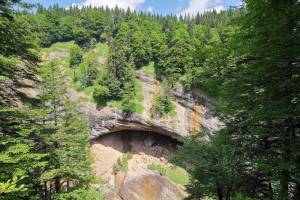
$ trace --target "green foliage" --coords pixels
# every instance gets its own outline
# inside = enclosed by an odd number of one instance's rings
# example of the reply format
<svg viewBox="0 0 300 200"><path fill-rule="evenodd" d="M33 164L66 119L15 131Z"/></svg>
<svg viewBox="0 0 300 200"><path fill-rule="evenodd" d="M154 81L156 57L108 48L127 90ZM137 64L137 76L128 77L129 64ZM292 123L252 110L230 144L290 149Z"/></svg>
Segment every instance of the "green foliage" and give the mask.
<svg viewBox="0 0 300 200"><path fill-rule="evenodd" d="M175 115L176 113L176 109L175 105L172 101L172 98L167 95L159 95L154 98L153 107L155 111L159 113L159 114L163 116L165 115L169 115L173 116L175 111Z"/></svg>
<svg viewBox="0 0 300 200"><path fill-rule="evenodd" d="M131 47L132 54L134 58L134 62L136 67L140 68L146 64L148 64L151 58L151 47L150 42L147 36L141 31L137 31L133 33L132 38Z"/></svg>
<svg viewBox="0 0 300 200"><path fill-rule="evenodd" d="M156 164L152 163L147 166L148 169L159 172L161 176L166 176L172 181L175 183L183 185L187 185L188 184L190 180L189 175L184 169L176 166L165 166L158 164Z"/></svg>
<svg viewBox="0 0 300 200"><path fill-rule="evenodd" d="M183 146L180 149L177 155L173 158L176 163L185 166L190 165L194 167L189 170L191 175L190 190L193 197L204 195L216 197L219 195L223 196L228 193L233 193L237 191L243 186L243 181L246 181L245 158L241 157L242 152L242 148L236 147L234 142L224 133L219 133L208 143L203 142L199 144L197 141L200 138L194 138L186 139ZM234 187L236 191L231 191Z"/></svg>
<svg viewBox="0 0 300 200"><path fill-rule="evenodd" d="M120 158L116 161L118 162L114 164L113 169L113 173L116 174L121 171L126 173L128 170L128 159L129 161L132 157L133 156L129 153L124 154L121 158Z"/></svg>
<svg viewBox="0 0 300 200"><path fill-rule="evenodd" d="M5 182L0 182L0 190L1 194L7 196L13 193L25 192L27 189L24 184L20 185L18 185L18 182L26 177L17 178L19 177L14 176L12 179ZM1 200L1 196L0 198Z"/></svg>
<svg viewBox="0 0 300 200"><path fill-rule="evenodd" d="M165 54L164 54L159 63L159 69L164 76L166 77L169 82L171 87L174 87L179 78L183 75L189 71L192 66L193 62L192 57L192 49L190 36L188 32L187 31L187 27L183 24L179 24L176 28L176 30L172 36L172 37Z"/></svg>
<svg viewBox="0 0 300 200"><path fill-rule="evenodd" d="M150 75L155 76L156 75L155 71L154 62L150 62L149 64L143 67L142 68L144 72Z"/></svg>
<svg viewBox="0 0 300 200"><path fill-rule="evenodd" d="M88 130L87 125L82 116L75 112L76 106L71 102L65 99L66 90L60 68L52 63L49 64L42 67L40 73L42 80L40 85L42 93L40 94L40 98L42 101L40 106L44 110L43 115L47 132L42 134L41 136L45 142L42 150L48 153L48 162L41 175L39 181L44 182L45 186L44 190L48 190L47 184L53 182L55 187L55 194L58 195L63 191L62 188L66 187L66 190L72 191L72 188L87 188L95 179L90 167L91 165L91 161L89 155L89 147ZM73 183L71 184L63 185L63 182Z"/></svg>
<svg viewBox="0 0 300 200"><path fill-rule="evenodd" d="M107 44L105 43L98 43L97 45L96 43L96 48L99 53L99 56L108 57L109 55L109 48Z"/></svg>
<svg viewBox="0 0 300 200"><path fill-rule="evenodd" d="M277 3L273 0L261 1L247 0L246 5L246 11L234 26L222 27L208 30L205 37L210 40L204 43L196 54L200 59L196 60L199 66L191 71L189 76L194 88L199 88L216 99L215 104L217 110L229 119L226 129L231 138L238 142L232 145L228 151L232 151L238 148L242 148L242 153L237 158L249 164L248 169L252 169L256 173L261 173L264 178L271 186L264 191L265 198L282 199L290 199L289 194L294 194L296 199L300 197L298 191L289 189L289 184L300 185L299 178L299 172L295 166L299 165L297 149L299 149L297 131L294 125L298 118L299 90L295 90L299 81L299 70L295 70L295 66L299 63L297 56L299 48L287 44L292 44L299 40L298 30L295 25L300 15L291 14L299 12L299 3L294 0ZM244 194L247 196L254 197L259 194ZM228 170L235 170L234 166L229 165ZM258 183L253 188L263 188ZM214 36L217 29L219 39ZM226 183L227 187L231 187L232 183ZM210 166L217 166L214 162ZM245 184L245 187L252 187Z"/></svg>
<svg viewBox="0 0 300 200"><path fill-rule="evenodd" d="M33 171L41 169L48 163L43 160L48 155L43 152L39 152L38 149L39 144L37 140L40 136L42 127L40 126L41 118L40 111L34 110L7 108L0 108L0 130L1 134L0 151L0 181L1 193L5 193L8 198L15 199L21 199L26 196L32 194L34 189L29 186L32 184L36 184L38 180L29 178L30 176L37 178L40 173L32 174Z"/></svg>
<svg viewBox="0 0 300 200"><path fill-rule="evenodd" d="M75 46L71 48L70 51L70 67L73 68L77 67L82 61L83 57L83 53L80 47L79 46Z"/></svg>
<svg viewBox="0 0 300 200"><path fill-rule="evenodd" d="M143 90L142 85L139 80L135 80L134 91L135 96L131 96L130 93L123 97L122 99L110 102L110 106L115 107L122 110L126 113L128 114L135 113L139 113L139 114L143 113L144 109L142 103L143 99L144 101Z"/></svg>
<svg viewBox="0 0 300 200"><path fill-rule="evenodd" d="M76 190L67 193L63 193L57 196L59 197L55 198L58 200L104 200L105 198L102 192L90 189L74 189Z"/></svg>
<svg viewBox="0 0 300 200"><path fill-rule="evenodd" d="M180 167L174 166L168 166L166 169L166 175L169 179L175 183L182 185L188 185L186 184L190 183L190 179L189 175L187 171Z"/></svg>
<svg viewBox="0 0 300 200"><path fill-rule="evenodd" d="M102 106L106 105L107 101L109 101L111 97L111 95L109 89L105 86L97 85L99 86L95 86L93 94L93 97L96 102L98 105L102 105Z"/></svg>
<svg viewBox="0 0 300 200"><path fill-rule="evenodd" d="M142 67L145 72L154 75L159 79L165 81L174 89L179 81L186 87L198 92L204 92L214 98L214 106L226 119L227 127L212 139L210 143L198 142L198 138L186 141L179 155L181 163L184 167L192 165L189 169L192 177L190 191L194 199L206 195L221 199L226 198L246 199L252 197L275 199L299 199L300 190L299 159L299 105L299 44L299 1L293 0L280 1L270 0L261 1L247 0L244 8L219 12L213 11L192 17L188 16L156 16L144 13L126 12L122 9L88 8L79 9L75 6L68 9L53 6L46 9L38 5L37 13L25 12L26 5L16 1L7 0L0 3L0 31L0 51L0 131L1 135L0 150L0 180L1 190L8 190L10 199L52 199L58 197L63 199L94 198L94 192L87 191L88 186L93 182L87 150L87 127L72 105L65 99L66 89L64 78L61 74L62 69L65 76L73 77L72 87L87 94L93 93L94 99L101 103L109 101L117 107L127 112L143 112L141 88L136 80L135 69ZM70 50L70 56L65 56L51 61L39 69L40 81L40 94L34 110L29 104L26 109L16 109L11 106L17 98L10 96L22 79L36 74L36 68L38 60L37 46L48 47L55 42L62 42L41 51L45 53ZM155 108L163 115L174 115L174 105L169 97L162 95L155 99ZM97 65L98 57L110 55L105 69ZM62 181L71 181L72 188L65 189ZM15 3L24 7L20 11L15 11ZM179 182L178 172L170 176ZM95 49L84 54L77 45L86 50ZM65 67L69 60L73 71ZM261 182L269 184L267 189ZM84 59L84 64L77 68ZM108 43L97 43L101 40ZM19 181L16 177L23 177Z"/></svg>
<svg viewBox="0 0 300 200"><path fill-rule="evenodd" d="M166 169L162 166L161 165L152 163L153 164L149 164L147 167L148 169L159 172L160 175L162 176L166 176Z"/></svg>
<svg viewBox="0 0 300 200"><path fill-rule="evenodd" d="M89 61L87 62L81 63L79 67L81 72L80 75L79 81L82 88L84 88L89 87L94 85L94 80L96 80L98 71L96 67L96 63L90 62Z"/></svg>

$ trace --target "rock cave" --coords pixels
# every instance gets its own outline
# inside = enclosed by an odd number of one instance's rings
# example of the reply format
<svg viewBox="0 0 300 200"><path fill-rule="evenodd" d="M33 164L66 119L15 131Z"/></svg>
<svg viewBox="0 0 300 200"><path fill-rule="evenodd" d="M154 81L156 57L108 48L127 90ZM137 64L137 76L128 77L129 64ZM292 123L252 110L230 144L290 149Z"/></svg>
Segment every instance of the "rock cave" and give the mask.
<svg viewBox="0 0 300 200"><path fill-rule="evenodd" d="M94 160L94 167L97 176L105 178L114 189L113 191L107 191L107 199L122 199L127 200L143 199L147 200L172 199L183 199L186 195L184 186L174 183L167 177L154 170L149 168L150 165L159 166L177 167L168 162L168 160L176 151L178 146L182 144L178 139L159 133L150 131L128 130L124 130L122 131L109 133L98 137L91 141L91 149ZM130 155L122 165L126 165L126 170L116 171L116 167L126 155Z"/></svg>

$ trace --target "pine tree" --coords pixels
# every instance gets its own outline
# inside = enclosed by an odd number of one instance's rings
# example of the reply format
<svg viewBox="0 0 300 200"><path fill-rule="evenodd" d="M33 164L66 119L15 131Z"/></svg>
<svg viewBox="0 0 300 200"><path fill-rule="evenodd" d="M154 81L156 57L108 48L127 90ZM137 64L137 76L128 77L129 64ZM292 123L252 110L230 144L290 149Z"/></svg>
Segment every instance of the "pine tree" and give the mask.
<svg viewBox="0 0 300 200"><path fill-rule="evenodd" d="M79 65L82 61L83 57L83 53L80 47L78 46L73 46L75 47L71 48L70 53L70 66L73 70L73 79L76 80L76 70Z"/></svg>
<svg viewBox="0 0 300 200"><path fill-rule="evenodd" d="M176 82L177 82L180 77L189 71L192 65L192 53L191 40L188 32L185 25L181 24L177 28L175 33L171 40L168 48L160 61L159 65L163 74L167 79L169 82L171 87L174 87Z"/></svg>

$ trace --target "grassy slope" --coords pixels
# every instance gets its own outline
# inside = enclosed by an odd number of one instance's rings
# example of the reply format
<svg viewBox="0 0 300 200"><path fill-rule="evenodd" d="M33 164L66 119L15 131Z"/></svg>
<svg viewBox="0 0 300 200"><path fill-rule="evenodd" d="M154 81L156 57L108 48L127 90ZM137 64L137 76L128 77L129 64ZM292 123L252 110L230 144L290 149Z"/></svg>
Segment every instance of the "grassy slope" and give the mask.
<svg viewBox="0 0 300 200"><path fill-rule="evenodd" d="M154 62L150 62L149 64L143 67L142 68L143 71L148 74L153 76L157 75L155 73Z"/></svg>
<svg viewBox="0 0 300 200"><path fill-rule="evenodd" d="M75 79L79 79L79 78L81 74L80 69L78 66L74 71L73 69L69 68L69 60L70 58L68 54L67 56L63 56L52 60L55 64L59 65L62 67L63 75L68 78L71 79L70 86L70 87L79 92L83 92L86 96L80 97L79 101L83 101L85 102L89 101L93 101L92 96L92 95L94 88L93 86L88 87L84 88L81 88L80 85L79 81L74 81L74 72L75 70ZM96 61L96 63L99 56L106 57L107 57L109 53L109 49L107 44L99 43L98 43L95 48L89 51L84 53L83 57L84 61L91 60ZM56 52L62 52L62 53L66 51L69 52L71 48L76 45L75 44L73 40L69 42L59 42L54 44L48 48L43 48L41 51L41 56L47 58L51 53ZM100 63L99 66L100 68Z"/></svg>
<svg viewBox="0 0 300 200"><path fill-rule="evenodd" d="M155 163L148 165L148 168L152 170L157 171L162 175L166 176L172 181L178 184L185 185L186 185L189 183L190 179L189 174L182 168L174 166L168 166L166 165L154 164Z"/></svg>
<svg viewBox="0 0 300 200"><path fill-rule="evenodd" d="M135 91L136 95L134 97L135 106L134 111L137 113L143 113L144 109L142 104L143 98L144 100L142 84L141 85L140 80L136 79L135 84ZM119 108L117 109L122 109L122 100L118 101L112 101L108 103L109 106Z"/></svg>
<svg viewBox="0 0 300 200"><path fill-rule="evenodd" d="M74 70L69 68L69 56L64 56L59 58L52 60L55 64L61 65L63 72L64 76L72 80L70 83L70 87L79 92L83 92L86 96L80 98L79 100L83 102L89 102L87 101L93 102L92 94L94 90L94 86L87 87L81 89L79 81L74 81L74 72L75 70L75 79L79 79L81 74L79 66ZM107 44L97 43L95 48L89 51L84 53L83 58L84 62L90 60L97 62L99 57L107 58L109 54L109 48ZM50 53L56 52L60 52L68 51L75 45L73 41L69 42L61 42L53 44L51 47L42 49L42 56L49 56ZM143 107L141 102L144 100L143 94L143 90L142 85L139 80L136 80L135 85L135 90L136 94L134 99L135 103L135 112L139 113L143 113ZM110 101L108 105L122 109L122 101ZM99 62L99 68L101 68L101 64Z"/></svg>

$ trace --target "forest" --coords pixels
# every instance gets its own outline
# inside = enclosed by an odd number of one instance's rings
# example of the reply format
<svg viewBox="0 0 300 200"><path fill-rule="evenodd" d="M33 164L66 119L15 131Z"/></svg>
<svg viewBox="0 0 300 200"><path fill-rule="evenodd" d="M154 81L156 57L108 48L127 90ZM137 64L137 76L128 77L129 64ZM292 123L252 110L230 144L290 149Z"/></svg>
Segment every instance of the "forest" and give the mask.
<svg viewBox="0 0 300 200"><path fill-rule="evenodd" d="M36 199L51 200L105 200L104 190L94 186L104 181L94 174L92 167L93 160L90 154L89 125L86 118L78 110L78 103L67 98L68 85L64 82L69 79L71 87L91 95L91 100L99 107L112 105L128 114L144 112L140 100L144 98L136 77L136 71L143 69L154 76L168 91L175 90L182 86L185 91L191 91L196 94L205 94L212 100L214 110L225 123L225 127L210 135L208 142L202 139L208 130L204 128L188 137L180 139L182 143L175 155L171 158L171 162L185 169L189 174L190 180L187 186L188 199L249 200L263 199L276 200L300 200L300 2L296 0L245 0L242 6L218 12L214 10L192 16L163 15L118 8L73 6L66 8L55 5L46 8L39 4L31 4L16 0L0 0L0 200L32 200ZM154 98L154 107L161 116L173 116L175 107L170 93L164 92ZM47 50L55 48L55 44L60 44L69 49L69 56L65 60L44 56ZM29 98L15 88L28 84L28 80L32 80L32 87L37 87L39 91L35 98ZM103 49L103 56L107 56L107 64L99 68L93 49Z"/></svg>

